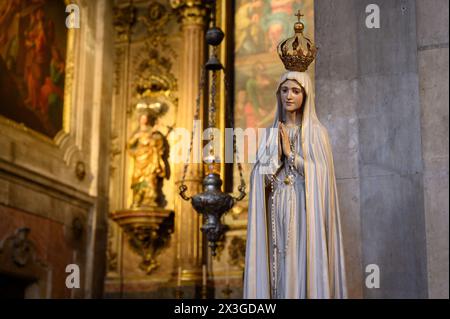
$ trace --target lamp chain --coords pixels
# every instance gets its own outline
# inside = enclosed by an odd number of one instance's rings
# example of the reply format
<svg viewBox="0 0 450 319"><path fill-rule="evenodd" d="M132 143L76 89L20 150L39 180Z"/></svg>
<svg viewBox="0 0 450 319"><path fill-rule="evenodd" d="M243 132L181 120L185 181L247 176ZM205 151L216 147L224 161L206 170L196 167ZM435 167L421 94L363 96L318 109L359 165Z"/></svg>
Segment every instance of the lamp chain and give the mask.
<svg viewBox="0 0 450 319"><path fill-rule="evenodd" d="M196 103L194 117L194 124L192 129L190 138L190 142L188 150L187 158L184 164L182 178L181 183L179 188L180 196L185 200L189 200L192 198L185 195L186 190L187 192L187 187L185 183L187 171L191 156L194 137L195 132L197 128L197 124L199 119L200 113L201 96L203 95L203 90L205 82L206 72L205 67L202 67L200 80L198 94L196 98Z"/></svg>
<svg viewBox="0 0 450 319"><path fill-rule="evenodd" d="M240 184L238 187L240 194L238 197L233 197L235 201L239 201L243 199L246 195L245 188L246 190L246 185L245 180L243 176L243 170L239 155L236 151L236 134L233 134L233 153L236 158L240 180ZM234 127L234 123L232 122L231 115L231 99L228 98L226 102L226 109L225 111L227 120L229 126ZM224 68L224 75L225 91L225 95L227 98L230 91L229 83L228 79L226 75L227 73Z"/></svg>
<svg viewBox="0 0 450 319"><path fill-rule="evenodd" d="M184 165L182 179L179 189L180 196L187 201L192 198L186 195L187 187L185 184L186 175L191 155L195 130L197 129L197 122L199 118L200 110L200 104L206 78L206 71L205 67L202 67L201 76L199 87L199 91L196 100L196 107L194 117L195 122L192 129L190 142L188 152L188 157ZM217 77L217 71L213 71L211 79L211 89L209 111L209 127L212 128L215 126L216 107L216 99L217 89L216 85ZM238 188L240 194L236 197L232 197L235 202L243 199L246 195L245 188L246 190L246 184L243 175L243 170L239 155L236 151L236 135L233 133L233 153L237 162L240 181ZM227 98L226 101L226 109L225 111L228 124L232 125L231 116L231 99ZM229 89L229 83L224 68L224 76L225 96L228 97ZM210 137L213 138L213 133Z"/></svg>

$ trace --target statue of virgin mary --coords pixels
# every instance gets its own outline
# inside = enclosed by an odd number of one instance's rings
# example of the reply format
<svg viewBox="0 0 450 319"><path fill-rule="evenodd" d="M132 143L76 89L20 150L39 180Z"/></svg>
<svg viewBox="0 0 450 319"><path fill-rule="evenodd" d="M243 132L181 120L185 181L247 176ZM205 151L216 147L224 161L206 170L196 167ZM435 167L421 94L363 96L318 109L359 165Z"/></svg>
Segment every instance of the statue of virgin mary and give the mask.
<svg viewBox="0 0 450 319"><path fill-rule="evenodd" d="M289 52L287 39L279 45L279 54L288 72L282 75L276 92L277 112L273 124L258 149L257 160L251 173L250 184L246 255L244 279L244 298L302 299L309 298L347 298L344 258L337 190L331 145L327 130L320 122L316 114L314 91L310 76L305 72L315 55L315 48L310 41L303 50L298 50L300 41L310 40L302 36L303 27L300 21L295 26L297 42Z"/></svg>

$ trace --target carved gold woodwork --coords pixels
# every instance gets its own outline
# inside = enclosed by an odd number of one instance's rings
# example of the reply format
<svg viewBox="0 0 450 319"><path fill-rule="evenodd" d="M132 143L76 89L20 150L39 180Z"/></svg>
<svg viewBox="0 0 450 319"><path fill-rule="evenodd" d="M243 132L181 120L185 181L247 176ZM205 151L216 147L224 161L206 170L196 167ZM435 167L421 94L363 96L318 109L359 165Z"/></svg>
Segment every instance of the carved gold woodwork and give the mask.
<svg viewBox="0 0 450 319"><path fill-rule="evenodd" d="M120 191L120 198L131 199L131 207L128 200L121 200L119 205L116 204L110 216L125 233L127 246L142 257L139 267L148 275L152 274L159 264L157 258L162 249L168 245L173 229L174 212L165 208L167 203L163 190L163 182L170 177L170 167L168 161L169 146L167 135L171 128L165 133L164 124L159 121L163 116L177 106L177 80L172 71L173 60L178 56L168 42L167 26L174 13L163 2L151 1L145 8L142 3L136 3L134 9L124 7L116 9L115 24L117 33L115 64L115 103L117 123L124 123L113 127L112 134L111 163L114 173L111 177L112 183L122 183L112 188ZM118 252L117 246L121 240L113 240L121 234L110 231L109 268L112 272L118 270Z"/></svg>
<svg viewBox="0 0 450 319"><path fill-rule="evenodd" d="M176 95L177 87L177 81L175 77L171 72L172 64L172 60L168 58L161 56L160 51L150 46L152 45L147 44L147 49L138 56L139 62L136 67L134 72L135 76L133 80L133 86L135 90L134 98L134 102L136 106L141 102L144 101L148 104L155 102L170 104L176 107L178 103L178 99ZM155 114L157 117L163 114Z"/></svg>
<svg viewBox="0 0 450 319"><path fill-rule="evenodd" d="M116 37L117 41L121 42L125 41L129 41L131 36L131 29L136 21L136 8L132 6L127 6L125 7L114 7L113 18L114 27L116 32Z"/></svg>
<svg viewBox="0 0 450 319"><path fill-rule="evenodd" d="M127 236L130 247L143 258L138 268L142 269L148 275L152 273L159 265L157 258L158 254L161 252L162 248L166 247L170 239L170 235L173 231L174 212L156 207L151 209L130 209L115 211L109 215L123 230Z"/></svg>
<svg viewBox="0 0 450 319"><path fill-rule="evenodd" d="M180 17L183 24L189 25L193 25L197 24L202 25L205 23L205 18L207 15L207 6L205 1L199 0L171 0L170 3L173 9L175 9L180 13Z"/></svg>
<svg viewBox="0 0 450 319"><path fill-rule="evenodd" d="M178 102L175 92L177 91L177 80L171 70L173 61L178 55L168 41L167 25L173 14L171 10L159 2L151 1L147 10L147 14L141 16L137 19L144 24L147 30L145 44L145 49L137 55L134 71L135 77L133 78L134 98L136 102L145 101L168 102L176 107Z"/></svg>

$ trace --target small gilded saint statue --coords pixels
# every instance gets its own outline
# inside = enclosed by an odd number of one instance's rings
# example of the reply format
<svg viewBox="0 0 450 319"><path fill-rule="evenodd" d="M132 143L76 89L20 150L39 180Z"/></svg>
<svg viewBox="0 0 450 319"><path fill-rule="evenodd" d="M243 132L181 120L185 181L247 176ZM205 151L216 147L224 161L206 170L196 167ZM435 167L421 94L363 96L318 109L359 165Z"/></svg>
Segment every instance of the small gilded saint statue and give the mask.
<svg viewBox="0 0 450 319"><path fill-rule="evenodd" d="M144 111L139 114L139 125L132 135L127 144L128 151L134 160L134 164L131 188L133 192L132 208L155 207L160 207L164 206L164 196L162 193L162 184L164 178L169 179L169 166L167 162L168 154L168 144L165 137L155 126L156 118L150 112Z"/></svg>

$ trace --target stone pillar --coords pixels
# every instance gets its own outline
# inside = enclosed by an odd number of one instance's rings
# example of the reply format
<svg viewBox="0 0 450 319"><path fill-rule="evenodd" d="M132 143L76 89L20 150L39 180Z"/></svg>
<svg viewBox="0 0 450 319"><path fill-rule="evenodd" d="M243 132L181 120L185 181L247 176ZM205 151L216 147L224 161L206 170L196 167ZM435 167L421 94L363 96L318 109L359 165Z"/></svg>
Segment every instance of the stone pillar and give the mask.
<svg viewBox="0 0 450 319"><path fill-rule="evenodd" d="M315 0L315 38L319 51L316 61L316 106L319 118L329 130L333 145L347 265L350 297L379 298L427 298L426 248L424 220L423 181L423 172L416 33L416 1L410 0L396 1L378 0L381 24L379 29L368 29L365 24L367 6L373 2L369 0L353 0L337 1ZM370 289L364 285L366 265L378 264L380 272L380 289Z"/></svg>
<svg viewBox="0 0 450 319"><path fill-rule="evenodd" d="M357 104L357 65L355 61L357 46L357 40L355 31L358 27L354 1L331 1L315 0L314 5L315 29L315 41L319 49L315 64L316 110L320 121L327 127L332 143L341 219L346 267L348 294L350 298L363 298L364 273L362 265L362 249L360 207L360 182L358 158L359 146L359 128ZM337 32L342 36L336 37L331 34Z"/></svg>
<svg viewBox="0 0 450 319"><path fill-rule="evenodd" d="M449 5L448 1L442 0L429 1L417 0L416 4L418 65L421 118L422 146L422 155L424 163L423 183L427 246L428 298L449 298L449 203L449 89L449 32L447 27L449 19L448 13Z"/></svg>
<svg viewBox="0 0 450 319"><path fill-rule="evenodd" d="M206 8L202 1L183 1L177 7L181 16L183 44L179 82L179 102L176 126L185 128L191 132L192 130L195 111L196 98L198 94L201 72L201 68L204 63L204 42L206 14ZM184 201L177 195L176 200L176 228L178 244L177 251L178 264L182 269L181 281L183 286L193 287L201 282L204 245L204 240L200 228L202 224L202 217L192 207L190 202ZM202 191L203 168L201 163L193 163L189 165L186 177L187 193L190 196ZM175 169L177 190L180 184L183 172L183 165L178 163ZM187 298L194 297L195 291L185 287L184 291ZM194 138L194 145L200 140L201 136L197 135ZM199 119L204 116L201 110ZM202 132L202 126L198 130Z"/></svg>

